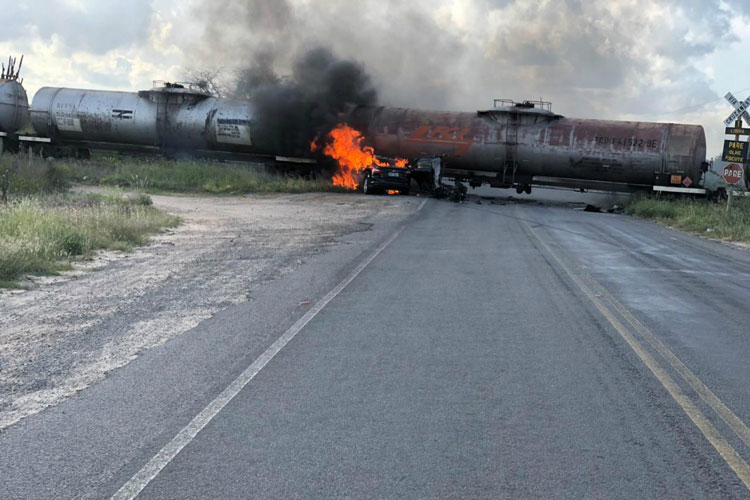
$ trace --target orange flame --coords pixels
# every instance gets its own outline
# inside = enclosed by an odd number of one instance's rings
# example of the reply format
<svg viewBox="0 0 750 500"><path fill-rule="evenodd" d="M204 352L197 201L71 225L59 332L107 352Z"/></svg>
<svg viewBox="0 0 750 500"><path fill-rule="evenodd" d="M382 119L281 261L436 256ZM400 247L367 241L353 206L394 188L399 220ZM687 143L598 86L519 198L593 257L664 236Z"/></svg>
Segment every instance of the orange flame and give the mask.
<svg viewBox="0 0 750 500"><path fill-rule="evenodd" d="M323 149L323 153L337 161L339 170L333 175L333 184L350 189L357 189L361 172L370 167L377 166L387 167L392 166L405 168L408 160L400 158L396 159L394 165L378 159L375 154L374 148L363 144L364 138L360 132L345 124L340 124L329 133L329 140ZM311 145L311 151L316 151L318 147L315 141Z"/></svg>

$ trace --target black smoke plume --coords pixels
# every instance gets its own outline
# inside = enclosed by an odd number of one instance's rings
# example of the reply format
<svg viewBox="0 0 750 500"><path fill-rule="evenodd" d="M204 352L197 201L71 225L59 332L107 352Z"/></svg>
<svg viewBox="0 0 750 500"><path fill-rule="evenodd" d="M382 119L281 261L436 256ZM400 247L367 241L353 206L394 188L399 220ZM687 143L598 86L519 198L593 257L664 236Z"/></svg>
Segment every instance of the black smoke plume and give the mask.
<svg viewBox="0 0 750 500"><path fill-rule="evenodd" d="M241 70L234 97L251 101L255 109L256 134L259 144L264 144L271 150L285 154L298 154L309 153L311 142L317 137L324 137L340 120L343 113L355 106L364 105L376 105L377 93L369 76L362 65L354 61L338 59L328 48L318 47L305 52L293 61L290 76L280 76L275 72L273 52L267 51L258 53L247 68Z"/></svg>

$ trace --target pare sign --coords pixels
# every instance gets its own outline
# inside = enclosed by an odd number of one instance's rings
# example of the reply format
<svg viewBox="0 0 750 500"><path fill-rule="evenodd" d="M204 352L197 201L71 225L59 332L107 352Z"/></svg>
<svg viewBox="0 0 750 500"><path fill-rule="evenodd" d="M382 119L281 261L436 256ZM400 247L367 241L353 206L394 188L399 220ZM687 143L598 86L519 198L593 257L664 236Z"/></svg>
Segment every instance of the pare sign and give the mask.
<svg viewBox="0 0 750 500"><path fill-rule="evenodd" d="M740 165L736 164L729 164L724 167L723 172L723 177L725 181L729 184L737 184L743 179L744 173L743 169Z"/></svg>

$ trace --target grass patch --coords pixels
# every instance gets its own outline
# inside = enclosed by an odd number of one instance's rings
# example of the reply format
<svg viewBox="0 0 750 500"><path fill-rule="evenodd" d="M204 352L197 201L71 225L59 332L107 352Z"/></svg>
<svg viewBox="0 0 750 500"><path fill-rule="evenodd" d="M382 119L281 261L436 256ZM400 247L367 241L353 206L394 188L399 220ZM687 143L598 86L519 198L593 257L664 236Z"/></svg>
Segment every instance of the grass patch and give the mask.
<svg viewBox="0 0 750 500"><path fill-rule="evenodd" d="M33 158L30 162L25 155L14 156L7 154L0 157L0 198L42 193L53 193L67 190L73 182L121 187L142 192L168 192L226 194L265 193L344 192L348 190L333 185L329 179L311 179L296 175L285 175L267 171L264 165L256 163L222 163L214 161L189 160L175 161L157 157L117 156L119 155L97 156L90 160Z"/></svg>
<svg viewBox="0 0 750 500"><path fill-rule="evenodd" d="M262 164L221 163L212 161L174 161L157 158L148 158L105 156L90 160L68 162L65 167L73 179L79 182L116 186L150 192L177 192L223 194L266 193L284 192L289 193L346 191L341 188L333 186L330 180L318 179L309 179L298 176L286 176L267 172Z"/></svg>
<svg viewBox="0 0 750 500"><path fill-rule="evenodd" d="M20 198L0 206L0 286L13 285L20 277L30 274L53 274L69 268L72 258L88 257L97 249L130 250L133 246L146 243L150 234L179 224L178 218L153 208L149 197L144 195L127 196L117 193L103 195L83 195L55 194Z"/></svg>
<svg viewBox="0 0 750 500"><path fill-rule="evenodd" d="M727 212L725 203L715 203L705 200L670 199L646 197L633 199L626 208L626 213L638 217L656 220L673 227L717 239L750 242L750 199L733 199L731 209Z"/></svg>

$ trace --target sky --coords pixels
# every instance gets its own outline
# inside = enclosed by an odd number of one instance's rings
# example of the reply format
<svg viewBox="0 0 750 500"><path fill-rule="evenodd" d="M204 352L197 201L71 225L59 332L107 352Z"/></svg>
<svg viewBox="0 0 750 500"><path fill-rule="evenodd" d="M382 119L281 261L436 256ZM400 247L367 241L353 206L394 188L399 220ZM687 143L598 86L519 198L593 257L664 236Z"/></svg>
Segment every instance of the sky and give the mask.
<svg viewBox="0 0 750 500"><path fill-rule="evenodd" d="M265 55L280 75L289 71L297 54L312 47L325 46L340 57L360 62L376 84L380 104L464 111L490 108L494 98L550 100L556 112L570 117L694 123L705 127L710 157L720 152L724 135L723 119L733 110L722 97L729 90L742 100L750 95L750 66L746 63L750 48L750 2L746 0L399 0L168 0L77 0L37 1L0 0L4 28L0 34L0 59L25 54L22 76L30 98L39 87L50 86L122 90L150 89L153 80L183 80L191 70L218 71L226 87L231 88L236 74Z"/></svg>

